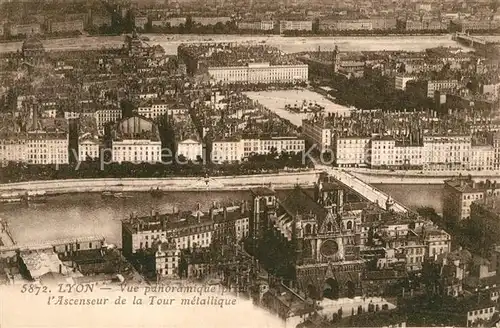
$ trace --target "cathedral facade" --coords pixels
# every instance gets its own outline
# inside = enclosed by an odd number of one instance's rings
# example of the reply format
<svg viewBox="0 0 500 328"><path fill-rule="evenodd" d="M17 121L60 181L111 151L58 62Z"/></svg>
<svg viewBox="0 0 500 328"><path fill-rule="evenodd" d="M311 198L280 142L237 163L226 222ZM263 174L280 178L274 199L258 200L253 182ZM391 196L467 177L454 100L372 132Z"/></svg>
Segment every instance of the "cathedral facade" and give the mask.
<svg viewBox="0 0 500 328"><path fill-rule="evenodd" d="M282 196L267 188L252 189L253 201L253 209L250 220L250 235L256 245L260 245L260 253L257 249L257 257L269 268L270 272L285 278L294 288L309 298L319 300L326 298L335 299L362 295L361 277L366 263L360 256L360 247L365 233L362 218L363 209L374 204L368 203L365 199L343 184L326 175L321 175L312 194L298 187ZM288 262L287 267L280 271L274 268L281 265Z"/></svg>

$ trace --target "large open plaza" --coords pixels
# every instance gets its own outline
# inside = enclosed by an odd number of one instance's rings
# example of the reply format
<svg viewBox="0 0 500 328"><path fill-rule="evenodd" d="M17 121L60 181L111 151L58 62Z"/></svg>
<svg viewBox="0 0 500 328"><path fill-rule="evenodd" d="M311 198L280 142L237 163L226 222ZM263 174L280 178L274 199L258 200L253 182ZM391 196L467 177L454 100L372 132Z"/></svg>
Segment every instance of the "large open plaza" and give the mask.
<svg viewBox="0 0 500 328"><path fill-rule="evenodd" d="M250 92L245 93L249 98L260 103L262 105L274 112L281 117L288 120L293 124L297 126L302 126L302 120L313 114L309 113L295 113L285 109L286 105L301 107L304 102L318 105L324 107L324 111L326 115L329 113L336 113L340 115L347 115L351 110L350 108L334 103L318 93L305 89L298 90L286 90L272 91Z"/></svg>

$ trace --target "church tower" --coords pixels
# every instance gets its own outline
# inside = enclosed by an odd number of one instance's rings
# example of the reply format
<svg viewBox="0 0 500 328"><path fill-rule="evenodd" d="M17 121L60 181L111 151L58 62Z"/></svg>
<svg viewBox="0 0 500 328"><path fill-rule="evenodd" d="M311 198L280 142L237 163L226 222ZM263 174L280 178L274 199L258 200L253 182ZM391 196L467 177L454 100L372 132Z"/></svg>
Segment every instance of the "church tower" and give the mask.
<svg viewBox="0 0 500 328"><path fill-rule="evenodd" d="M340 62L338 46L336 45L333 52L332 59L332 69L334 73L337 73L339 70Z"/></svg>
<svg viewBox="0 0 500 328"><path fill-rule="evenodd" d="M268 217L276 213L276 209L277 201L275 192L271 189L266 187L261 187L257 188L251 188L252 200L252 206L250 215L249 230L249 234L254 242L261 237L263 232L267 225Z"/></svg>

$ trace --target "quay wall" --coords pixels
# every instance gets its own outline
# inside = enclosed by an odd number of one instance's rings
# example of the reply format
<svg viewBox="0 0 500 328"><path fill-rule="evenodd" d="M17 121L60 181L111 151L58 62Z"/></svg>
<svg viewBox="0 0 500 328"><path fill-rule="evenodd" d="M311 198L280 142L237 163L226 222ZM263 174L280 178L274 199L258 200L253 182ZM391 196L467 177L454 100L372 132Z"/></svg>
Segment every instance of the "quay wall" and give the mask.
<svg viewBox="0 0 500 328"><path fill-rule="evenodd" d="M457 177L461 174L463 176L471 176L471 178L478 181L491 180L500 180L500 172L496 171L472 172L467 171L461 172L453 172L449 171L439 172L425 172L421 173L415 172L399 172L397 171L393 172L378 170L354 169L344 169L346 171L367 183L372 184L412 184L416 185L443 184L445 180Z"/></svg>
<svg viewBox="0 0 500 328"><path fill-rule="evenodd" d="M247 190L253 187L266 186L272 185L273 188L280 189L287 189L292 188L297 184L304 187L312 187L317 180L318 176L321 171L315 170L289 173L287 172L272 174L215 177L211 178L189 177L155 178L119 178L97 179L78 179L35 181L4 184L0 184L0 198L12 198L22 196L27 192L34 193L43 193L49 195L53 194L99 192L107 191L120 192L147 191L158 188L164 191L193 191L216 190L224 191L237 190Z"/></svg>

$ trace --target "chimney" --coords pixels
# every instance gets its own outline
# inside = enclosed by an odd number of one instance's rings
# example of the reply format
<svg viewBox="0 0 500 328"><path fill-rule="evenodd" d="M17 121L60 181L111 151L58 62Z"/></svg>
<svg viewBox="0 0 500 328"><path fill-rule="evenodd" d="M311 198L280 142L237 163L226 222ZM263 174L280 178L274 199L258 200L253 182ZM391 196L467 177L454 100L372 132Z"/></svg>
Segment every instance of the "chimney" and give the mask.
<svg viewBox="0 0 500 328"><path fill-rule="evenodd" d="M32 111L33 111L32 116L32 129L34 130L38 130L38 108L36 104L33 104Z"/></svg>
<svg viewBox="0 0 500 328"><path fill-rule="evenodd" d="M197 216L197 223L200 223L201 221L201 215L200 211L197 211L196 218Z"/></svg>
<svg viewBox="0 0 500 328"><path fill-rule="evenodd" d="M228 219L227 218L227 208L228 207L224 206L223 211L224 220Z"/></svg>

